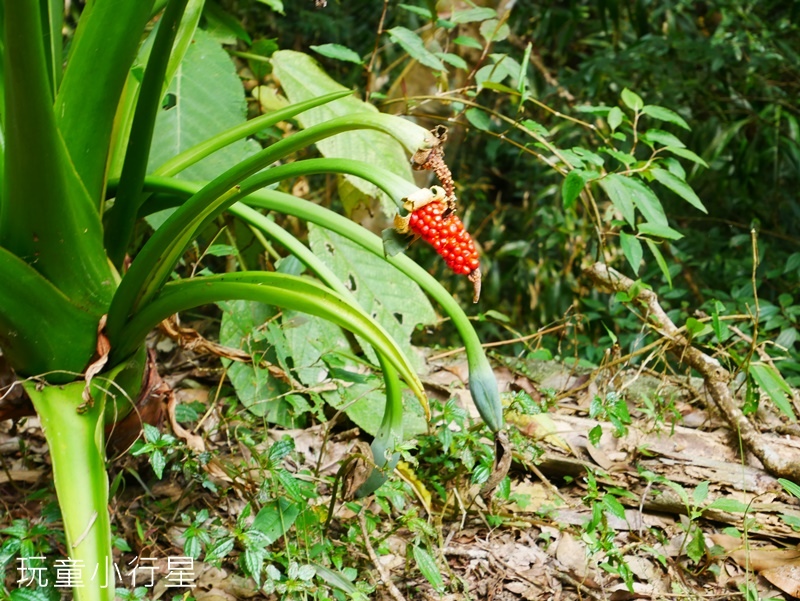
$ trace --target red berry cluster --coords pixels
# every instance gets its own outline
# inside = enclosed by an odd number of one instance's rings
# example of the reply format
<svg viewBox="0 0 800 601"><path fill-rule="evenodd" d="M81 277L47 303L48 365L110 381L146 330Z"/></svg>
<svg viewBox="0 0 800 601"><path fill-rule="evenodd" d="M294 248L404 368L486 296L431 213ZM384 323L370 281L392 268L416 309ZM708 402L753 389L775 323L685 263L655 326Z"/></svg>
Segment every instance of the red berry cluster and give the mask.
<svg viewBox="0 0 800 601"><path fill-rule="evenodd" d="M439 255L443 257L446 263L455 273L469 275L479 267L478 254L473 241L459 217L453 211L445 216L446 206L444 202L432 202L418 209L411 214L409 220L409 229L432 245Z"/></svg>

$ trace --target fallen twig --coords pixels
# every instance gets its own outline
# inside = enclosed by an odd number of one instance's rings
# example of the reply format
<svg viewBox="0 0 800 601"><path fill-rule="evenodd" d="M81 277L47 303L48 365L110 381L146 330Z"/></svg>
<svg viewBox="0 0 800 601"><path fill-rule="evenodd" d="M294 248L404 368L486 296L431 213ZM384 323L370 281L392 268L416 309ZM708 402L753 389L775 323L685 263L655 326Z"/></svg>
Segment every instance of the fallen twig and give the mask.
<svg viewBox="0 0 800 601"><path fill-rule="evenodd" d="M378 572L384 585L387 589L390 595L397 601L406 601L402 594L392 580L391 576L385 568L380 562L371 544L364 514L364 508L356 515L358 519L364 539L364 543L370 559Z"/></svg>
<svg viewBox="0 0 800 601"><path fill-rule="evenodd" d="M700 373L712 399L733 430L739 434L746 448L760 460L768 472L777 477L783 477L797 481L800 477L800 453L787 453L786 447L781 447L782 452L754 427L735 402L728 385L732 375L716 360L694 347L667 315L659 303L657 295L651 290L642 288L631 301L644 309L648 325L666 341L669 350L682 362ZM607 289L630 294L635 282L607 265L596 262L585 272L595 283Z"/></svg>

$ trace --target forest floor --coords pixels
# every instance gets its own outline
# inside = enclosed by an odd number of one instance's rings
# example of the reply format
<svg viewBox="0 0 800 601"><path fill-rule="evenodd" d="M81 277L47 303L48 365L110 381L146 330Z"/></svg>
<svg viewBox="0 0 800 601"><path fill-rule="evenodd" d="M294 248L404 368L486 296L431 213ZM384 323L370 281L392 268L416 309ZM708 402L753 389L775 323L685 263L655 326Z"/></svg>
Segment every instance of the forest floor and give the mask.
<svg viewBox="0 0 800 601"><path fill-rule="evenodd" d="M176 352L159 368L173 389L163 430L175 437L162 446L167 468L159 480L147 464L152 455L125 455L112 462L112 519L118 540L119 566L142 565L142 558L152 559L151 586L132 582L130 567L121 571L122 598L218 601L241 599L326 598L325 582L343 598L360 598L351 585L341 583L333 572L347 574L374 599L467 599L499 601L509 599L760 599L800 597L800 505L749 452L712 407L700 379L632 371L577 371L560 363L495 357L496 374L507 399L524 399L550 409L536 415L512 400L505 417L515 450L510 476L487 502L468 470L457 470L458 462L470 463L469 452L492 448L487 430L460 429L455 422L435 425L450 430L456 467L443 461L434 431L406 456L419 464L401 463L383 493L360 504L337 501L328 530L324 526L339 464L362 434L350 421L338 419L297 430L258 430L220 400L218 384L224 372L201 357ZM1 546L20 533L10 527L25 524L31 552L49 557L64 556L58 535L46 448L36 417L0 423ZM467 412L475 413L464 385L467 369L462 354L431 360L424 381L432 399L455 399ZM281 487L275 488L276 469L256 460L289 434L295 450L283 458L281 466L308 490L299 519L280 499ZM259 529L275 535L260 555L247 553L254 515L276 499L287 520ZM792 454L800 445L800 436L762 404L758 417L762 433ZM265 573L280 585L271 594L259 589L244 565L253 558L279 567ZM191 569L183 574L186 588L174 588L175 558L193 555ZM10 591L17 585L16 557L1 554ZM207 536L196 536L196 554L187 541L194 526ZM297 569L305 563L315 566L316 578Z"/></svg>

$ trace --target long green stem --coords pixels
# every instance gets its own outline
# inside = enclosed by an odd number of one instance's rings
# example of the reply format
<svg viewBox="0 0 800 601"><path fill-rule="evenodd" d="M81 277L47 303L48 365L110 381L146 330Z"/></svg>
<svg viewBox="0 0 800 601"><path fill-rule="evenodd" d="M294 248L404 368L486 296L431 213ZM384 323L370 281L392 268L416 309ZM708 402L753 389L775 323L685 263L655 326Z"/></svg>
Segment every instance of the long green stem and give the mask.
<svg viewBox="0 0 800 601"><path fill-rule="evenodd" d="M175 211L147 242L134 261L119 286L108 313L108 336L113 336L129 316L156 294L162 285L166 281L188 245L207 224L243 195L242 189L250 191L286 178L305 174L329 171L362 170L364 178L379 179L378 184L390 194L394 190L404 197L417 187L390 172L350 160L340 159L315 159L278 166L238 184L239 176L249 176L279 157L285 151L292 151L316 139L320 139L334 133L353 129L354 118L343 120L334 120L316 128L305 130L257 154L265 164L249 159L206 185ZM383 129L387 124L373 115L360 115L357 127ZM283 150L274 150L280 145ZM304 137L299 143L297 137ZM396 203L401 199L395 196ZM223 186L230 183L232 187Z"/></svg>
<svg viewBox="0 0 800 601"><path fill-rule="evenodd" d="M38 413L49 448L55 485L63 520L69 558L75 561L75 568L80 577L73 579L75 601L114 601L115 579L111 542L111 533L108 506L108 481L105 465L105 452L103 430L105 395L97 386L93 386L94 403L87 406L82 398L85 382L75 382L61 386L40 386L33 382L26 382L24 386Z"/></svg>
<svg viewBox="0 0 800 601"><path fill-rule="evenodd" d="M128 320L116 338L112 340L112 353L110 359L112 363L129 355L144 339L148 332L162 320L179 311L223 300L240 299L255 301L300 311L326 319L362 337L400 373L419 400L428 415L429 410L426 396L422 384L407 359L389 334L361 310L339 295L311 279L270 272L236 272L221 275L182 280L166 284L160 293Z"/></svg>
<svg viewBox="0 0 800 601"><path fill-rule="evenodd" d="M120 270L133 231L141 193L141 182L146 174L156 117L160 108L164 78L175 37L188 0L171 0L161 18L143 78L135 111L126 154L120 178L120 183L115 205L110 213L105 232L105 245L109 258L116 268Z"/></svg>
<svg viewBox="0 0 800 601"><path fill-rule="evenodd" d="M403 415L402 392L397 372L380 353L378 357L386 386L386 405L380 427L372 442L373 461L376 467L368 479L357 491L356 496L363 497L373 492L385 482L399 459L399 454L392 451L403 438ZM238 203L230 208L230 212L253 226L258 228L284 247L304 264L322 281L350 302L355 309L359 307L358 302L353 294L321 259L295 237L270 219L246 205Z"/></svg>
<svg viewBox="0 0 800 601"><path fill-rule="evenodd" d="M224 147L268 128L282 121L292 118L301 113L352 94L350 90L317 97L307 101L295 104L249 120L216 135L178 154L160 166L152 173L156 176L170 176L178 173Z"/></svg>
<svg viewBox="0 0 800 601"><path fill-rule="evenodd" d="M412 279L435 300L450 317L465 345L470 373L469 384L472 397L483 419L495 433L503 428L502 406L495 376L476 333L463 309L447 290L431 275L405 255L386 256L381 239L345 217L311 202L274 190L263 190L251 193L245 200L248 205L280 212L324 227L360 245L370 252L381 257ZM191 196L200 186L194 183L160 178L146 178L145 188L153 192L161 192L183 198Z"/></svg>

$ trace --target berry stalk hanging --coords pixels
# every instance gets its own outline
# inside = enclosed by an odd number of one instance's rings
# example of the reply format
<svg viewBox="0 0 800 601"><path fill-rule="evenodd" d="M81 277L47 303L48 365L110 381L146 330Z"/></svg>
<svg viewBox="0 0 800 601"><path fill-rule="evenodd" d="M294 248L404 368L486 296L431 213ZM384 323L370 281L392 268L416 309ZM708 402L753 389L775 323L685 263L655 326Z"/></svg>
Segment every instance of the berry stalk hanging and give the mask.
<svg viewBox="0 0 800 601"><path fill-rule="evenodd" d="M456 197L454 191L454 182L449 168L444 161L442 146L447 136L447 129L443 126L438 126L431 131L435 139L431 147L418 150L411 159L412 168L416 170L432 170L442 185L422 189L405 200L404 207L409 214L405 216L397 215L395 219L395 229L401 234L410 233L428 242L445 261L449 268L456 273L466 275L473 284L473 302L478 303L481 290L481 273L478 253L473 240L456 213Z"/></svg>

